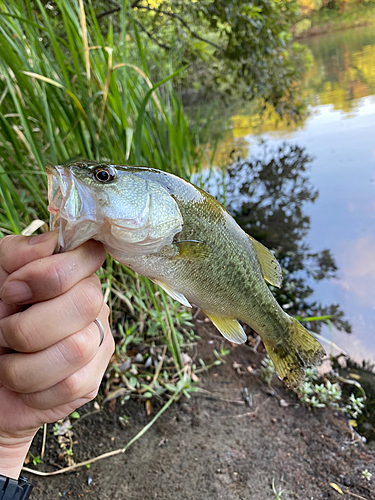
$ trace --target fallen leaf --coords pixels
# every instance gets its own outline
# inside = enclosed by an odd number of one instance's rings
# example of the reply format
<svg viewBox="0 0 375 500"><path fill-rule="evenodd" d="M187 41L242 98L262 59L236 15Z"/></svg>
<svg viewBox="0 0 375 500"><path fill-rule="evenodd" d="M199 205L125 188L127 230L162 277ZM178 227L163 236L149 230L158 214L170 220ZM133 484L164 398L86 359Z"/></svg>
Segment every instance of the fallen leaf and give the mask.
<svg viewBox="0 0 375 500"><path fill-rule="evenodd" d="M150 400L146 400L145 407L146 405L146 412L147 416L150 416L152 414L153 410L152 404Z"/></svg>
<svg viewBox="0 0 375 500"><path fill-rule="evenodd" d="M335 490L342 495L343 495L343 491L342 490L338 485L334 483L330 483L330 486Z"/></svg>
<svg viewBox="0 0 375 500"><path fill-rule="evenodd" d="M107 396L104 400L103 403L103 405L108 402L121 396L128 392L129 391L125 388L121 387L109 392Z"/></svg>

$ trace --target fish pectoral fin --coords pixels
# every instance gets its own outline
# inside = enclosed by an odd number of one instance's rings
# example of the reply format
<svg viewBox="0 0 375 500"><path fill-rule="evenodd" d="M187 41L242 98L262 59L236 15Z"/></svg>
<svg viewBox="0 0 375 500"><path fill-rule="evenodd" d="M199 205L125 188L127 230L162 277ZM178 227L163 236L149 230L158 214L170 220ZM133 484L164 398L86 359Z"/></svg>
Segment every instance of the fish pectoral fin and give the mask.
<svg viewBox="0 0 375 500"><path fill-rule="evenodd" d="M248 236L258 257L260 263L263 276L266 281L275 286L280 288L282 283L282 271L280 266L275 257L266 247L249 235Z"/></svg>
<svg viewBox="0 0 375 500"><path fill-rule="evenodd" d="M320 344L311 333L292 317L292 322L285 333L285 337L276 345L267 338L262 335L262 339L268 353L280 377L289 388L295 388L301 385L305 377L305 370L306 368L320 364L325 352Z"/></svg>
<svg viewBox="0 0 375 500"><path fill-rule="evenodd" d="M202 242L197 241L193 240L185 240L181 241L172 243L178 250L178 254L172 258L178 259L182 259L199 261L204 260L211 256L212 252L212 247Z"/></svg>
<svg viewBox="0 0 375 500"><path fill-rule="evenodd" d="M174 290L167 284L160 280L156 279L152 279L153 282L159 286L169 295L175 300L186 306L191 308L192 306L183 294Z"/></svg>
<svg viewBox="0 0 375 500"><path fill-rule="evenodd" d="M247 339L247 337L239 322L235 319L230 318L211 314L204 311L206 315L210 318L212 322L224 337L231 342L239 344L244 343Z"/></svg>

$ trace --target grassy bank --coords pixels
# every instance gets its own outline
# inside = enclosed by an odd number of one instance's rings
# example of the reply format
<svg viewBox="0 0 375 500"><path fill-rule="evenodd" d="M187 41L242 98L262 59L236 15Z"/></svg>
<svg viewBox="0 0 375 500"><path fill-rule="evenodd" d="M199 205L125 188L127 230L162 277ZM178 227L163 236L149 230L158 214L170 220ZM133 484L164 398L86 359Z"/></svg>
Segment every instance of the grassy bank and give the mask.
<svg viewBox="0 0 375 500"><path fill-rule="evenodd" d="M375 24L375 5L351 5L344 13L336 9L323 8L315 12L311 12L308 16L302 17L300 21L294 26L293 33L295 39L301 39L326 33L349 29L357 27Z"/></svg>
<svg viewBox="0 0 375 500"><path fill-rule="evenodd" d="M60 164L74 158L110 160L116 163L146 165L189 178L191 173L199 171L205 147L200 141L205 132L198 120L188 120L179 97L171 83L175 75L186 68L180 67L152 80L150 68L157 74L157 63L145 56L143 42L124 0L121 29L115 35L110 20L105 30L99 27L91 2L56 0L58 15L52 15L40 0L0 3L0 153L2 160L0 168L0 237L10 234L19 234L36 218L48 223L46 178L44 167L46 163ZM100 273L105 298L112 310L112 327L117 344L105 390L106 398L135 395L148 401L153 397L175 398L192 390L192 374L195 369L189 355L193 340L191 314L148 280L109 259Z"/></svg>

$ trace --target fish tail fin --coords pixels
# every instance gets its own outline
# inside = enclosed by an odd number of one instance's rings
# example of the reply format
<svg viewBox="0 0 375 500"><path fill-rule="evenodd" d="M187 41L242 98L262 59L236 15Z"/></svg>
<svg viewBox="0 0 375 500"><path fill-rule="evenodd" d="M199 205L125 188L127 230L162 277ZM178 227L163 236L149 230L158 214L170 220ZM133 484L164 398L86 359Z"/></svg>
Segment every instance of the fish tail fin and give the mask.
<svg viewBox="0 0 375 500"><path fill-rule="evenodd" d="M302 384L305 377L305 368L320 364L321 360L326 353L320 344L299 322L292 318L292 322L289 327L286 337L278 346L266 339L262 339L270 357L274 364L276 370L286 385L290 388L295 388Z"/></svg>

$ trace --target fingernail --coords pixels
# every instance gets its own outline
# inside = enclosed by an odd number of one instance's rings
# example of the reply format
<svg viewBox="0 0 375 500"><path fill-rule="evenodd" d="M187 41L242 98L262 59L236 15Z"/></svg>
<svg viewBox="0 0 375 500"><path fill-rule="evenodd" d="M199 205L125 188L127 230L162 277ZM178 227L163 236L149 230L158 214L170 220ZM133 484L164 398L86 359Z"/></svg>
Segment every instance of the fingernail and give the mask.
<svg viewBox="0 0 375 500"><path fill-rule="evenodd" d="M54 231L47 232L33 237L29 239L29 244L32 245L43 243L47 241L56 237L57 231L58 230L54 230Z"/></svg>
<svg viewBox="0 0 375 500"><path fill-rule="evenodd" d="M1 298L4 302L13 304L18 303L24 303L32 298L32 293L30 289L26 283L18 280L14 280L7 283L1 288L0 293Z"/></svg>

